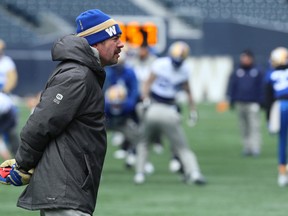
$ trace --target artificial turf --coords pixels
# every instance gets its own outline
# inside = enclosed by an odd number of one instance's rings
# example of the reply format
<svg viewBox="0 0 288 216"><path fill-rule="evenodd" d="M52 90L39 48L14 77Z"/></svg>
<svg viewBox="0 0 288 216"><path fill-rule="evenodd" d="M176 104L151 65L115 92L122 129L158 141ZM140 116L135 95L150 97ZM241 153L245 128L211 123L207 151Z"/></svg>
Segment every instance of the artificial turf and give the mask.
<svg viewBox="0 0 288 216"><path fill-rule="evenodd" d="M202 170L208 181L206 186L187 185L182 183L179 176L169 172L168 165L170 157L169 147L165 143L164 151L161 155L151 152L150 158L155 167L155 173L147 177L146 183L142 185L134 185L133 180L134 171L125 169L124 161L113 159L113 152L118 148L109 144L99 192L96 210L93 216L286 216L288 211L288 188L280 188L277 184L277 168L276 147L277 137L269 135L266 129L264 116L262 112L262 135L263 141L262 152L259 157L243 157L241 153L242 149L236 113L232 111L221 113L216 112L215 104L207 103L198 104L199 121L196 127L190 128L186 126L185 121L183 123L191 147L197 156ZM39 215L39 212L31 212L16 207L17 198L24 188L0 185L0 216L28 216ZM24 123L29 113L26 109L20 108L21 114L20 128Z"/></svg>

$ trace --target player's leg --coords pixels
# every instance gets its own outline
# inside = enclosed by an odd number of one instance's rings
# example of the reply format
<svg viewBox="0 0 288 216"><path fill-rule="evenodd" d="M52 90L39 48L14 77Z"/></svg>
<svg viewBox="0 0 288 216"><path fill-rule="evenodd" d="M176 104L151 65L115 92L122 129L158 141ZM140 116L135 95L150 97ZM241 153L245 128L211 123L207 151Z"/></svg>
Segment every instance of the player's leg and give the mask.
<svg viewBox="0 0 288 216"><path fill-rule="evenodd" d="M194 153L189 147L184 131L181 124L180 117L179 113L175 110L167 107L160 112L170 117L163 119L161 127L164 133L168 138L170 142L171 146L172 152L178 156L183 166L184 177L187 182L192 181L196 183L201 184L205 183L204 177L202 176L196 155Z"/></svg>
<svg viewBox="0 0 288 216"><path fill-rule="evenodd" d="M278 140L278 158L279 166L278 185L281 186L287 186L288 184L288 179L286 167L287 163L287 141L288 121L288 101L282 101L280 102L280 106L281 112L280 110L281 115L280 124L280 130Z"/></svg>
<svg viewBox="0 0 288 216"><path fill-rule="evenodd" d="M151 143L153 147L153 151L158 154L160 154L163 152L164 146L163 148L163 143L162 143L163 141L160 134L155 134L151 139Z"/></svg>
<svg viewBox="0 0 288 216"><path fill-rule="evenodd" d="M124 135L123 129L124 131L126 126L127 117L123 116L109 116L106 126L107 130L108 131L112 134L111 141L112 143L113 141L113 136L116 132L116 134L121 134L122 136L122 140L119 146L119 149L114 152L113 156L117 159L125 159L128 153L128 150L131 145L129 139L128 140L125 133Z"/></svg>
<svg viewBox="0 0 288 216"><path fill-rule="evenodd" d="M111 116L111 117L108 118L106 122L106 128L109 133L111 133L111 139L114 139L113 138L114 133L118 133L123 135L123 141L122 139L120 146L119 144L119 149L114 152L113 156L117 159L124 159L126 156L126 152L123 148L124 142L125 141L125 137L123 133L118 130L118 129L123 123L124 122L122 118L119 118ZM110 141L113 142L112 140Z"/></svg>
<svg viewBox="0 0 288 216"><path fill-rule="evenodd" d="M9 146L12 154L15 155L16 155L16 153L18 149L20 143L19 134L16 126L14 127L5 133L4 136L6 142L9 143Z"/></svg>
<svg viewBox="0 0 288 216"><path fill-rule="evenodd" d="M152 104L146 112L144 118L143 116L142 122L139 128L139 141L137 142L136 149L136 156L135 171L134 182L138 184L144 183L145 179L145 167L148 162L148 146L155 134L160 133L158 122L159 121L158 117L162 115L157 111L159 111L156 104Z"/></svg>
<svg viewBox="0 0 288 216"><path fill-rule="evenodd" d="M11 118L14 119L15 124L14 125L8 132L9 143L10 143L12 153L15 155L16 155L16 153L20 144L20 136L18 132L18 109L15 107L13 107L12 110Z"/></svg>
<svg viewBox="0 0 288 216"><path fill-rule="evenodd" d="M158 125L153 122L145 121L142 126L140 130L141 133L139 141L136 146L136 156L135 171L136 173L134 178L134 182L140 184L140 183L144 183L145 179L145 174L149 174L153 173L155 169L153 164L148 160L149 150L148 146L151 142L151 138L156 134L154 133L160 133Z"/></svg>
<svg viewBox="0 0 288 216"><path fill-rule="evenodd" d="M118 129L124 135L125 139L124 145L125 144L126 144L125 149L127 153L125 163L127 168L129 168L135 165L136 155L136 145L139 141L139 126L133 119L127 118L125 124L121 125Z"/></svg>
<svg viewBox="0 0 288 216"><path fill-rule="evenodd" d="M144 183L145 179L145 165L147 161L148 155L148 146L147 142L140 141L137 145L136 148L137 155L136 153L135 171L134 181L136 184L140 184Z"/></svg>
<svg viewBox="0 0 288 216"><path fill-rule="evenodd" d="M11 154L6 145L1 135L0 136L0 158L4 160L4 161L10 159L11 159Z"/></svg>
<svg viewBox="0 0 288 216"><path fill-rule="evenodd" d="M246 104L240 103L236 103L236 107L235 105L238 114L238 118L240 130L241 137L243 145L243 155L250 155L251 152L249 144L249 140L248 136L249 132L248 123L248 115L247 111Z"/></svg>
<svg viewBox="0 0 288 216"><path fill-rule="evenodd" d="M175 153L179 158L183 167L184 176L184 180L189 183L191 181L197 184L201 184L205 183L205 179L201 173L200 167L196 156L194 152L189 148L187 140L185 135L183 129L180 124L178 125L174 124L174 125L167 126L167 124L165 128L166 132L168 138L171 143L173 153Z"/></svg>
<svg viewBox="0 0 288 216"><path fill-rule="evenodd" d="M111 142L112 146L121 146L125 140L125 138L123 134L121 132L115 131L116 132L112 132L111 135Z"/></svg>
<svg viewBox="0 0 288 216"><path fill-rule="evenodd" d="M257 103L253 103L249 105L248 109L248 119L247 117L249 132L248 144L252 155L255 156L259 155L261 150L261 134L260 129L261 131L260 125L261 127L260 111L260 107Z"/></svg>
<svg viewBox="0 0 288 216"><path fill-rule="evenodd" d="M9 159L6 157L11 157L10 149L11 149L8 142L10 140L6 139L9 138L6 136L11 129L13 129L13 126L14 128L16 124L16 120L14 117L12 110L10 110L10 111L4 114L0 115L0 134L1 138L0 153L2 158L3 156L3 159Z"/></svg>

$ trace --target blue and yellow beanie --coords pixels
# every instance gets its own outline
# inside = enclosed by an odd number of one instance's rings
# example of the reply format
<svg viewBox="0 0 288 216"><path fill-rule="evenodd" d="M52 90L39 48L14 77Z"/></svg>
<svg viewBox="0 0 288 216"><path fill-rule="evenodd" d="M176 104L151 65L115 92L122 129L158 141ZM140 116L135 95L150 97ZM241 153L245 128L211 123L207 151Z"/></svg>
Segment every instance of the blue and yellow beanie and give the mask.
<svg viewBox="0 0 288 216"><path fill-rule="evenodd" d="M79 15L76 19L77 29L77 36L82 37L84 37L88 42L90 46L91 46L99 42L101 42L112 37L122 33L120 28L116 21L110 17L108 15L97 9L93 9L84 12Z"/></svg>

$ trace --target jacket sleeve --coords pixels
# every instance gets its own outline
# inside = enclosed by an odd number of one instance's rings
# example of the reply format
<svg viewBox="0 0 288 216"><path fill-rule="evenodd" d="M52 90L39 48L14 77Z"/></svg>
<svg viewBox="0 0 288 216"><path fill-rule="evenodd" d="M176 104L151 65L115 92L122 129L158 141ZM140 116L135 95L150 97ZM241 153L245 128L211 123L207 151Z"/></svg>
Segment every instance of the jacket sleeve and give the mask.
<svg viewBox="0 0 288 216"><path fill-rule="evenodd" d="M69 76L65 75L65 73L58 74L50 80L42 94L39 103L32 114L27 121L20 134L21 142L17 152L15 158L20 167L27 170L36 167L43 154L48 143L64 131L68 125L76 115L86 94L85 80L79 71L69 71Z"/></svg>

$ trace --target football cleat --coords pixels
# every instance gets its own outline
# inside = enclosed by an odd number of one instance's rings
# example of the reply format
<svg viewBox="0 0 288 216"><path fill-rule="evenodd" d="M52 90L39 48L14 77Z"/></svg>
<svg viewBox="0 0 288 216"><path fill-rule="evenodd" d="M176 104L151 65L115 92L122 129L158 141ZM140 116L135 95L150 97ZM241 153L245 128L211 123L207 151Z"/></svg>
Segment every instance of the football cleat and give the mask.
<svg viewBox="0 0 288 216"><path fill-rule="evenodd" d="M129 153L126 158L126 165L127 167L131 167L135 165L136 159L136 157L134 153Z"/></svg>
<svg viewBox="0 0 288 216"><path fill-rule="evenodd" d="M115 151L113 156L114 156L115 159L124 159L126 157L127 153L125 150L120 149Z"/></svg>
<svg viewBox="0 0 288 216"><path fill-rule="evenodd" d="M176 173L180 171L181 167L181 164L179 160L172 158L174 159L170 160L169 165L169 169L172 173Z"/></svg>
<svg viewBox="0 0 288 216"><path fill-rule="evenodd" d="M204 176L199 172L193 172L190 176L184 177L184 182L188 184L194 183L195 184L201 186L206 184L207 182Z"/></svg>
<svg viewBox="0 0 288 216"><path fill-rule="evenodd" d="M126 137L122 134L124 133L118 132L114 132L111 139L111 142L113 146L119 146L124 142L125 138Z"/></svg>
<svg viewBox="0 0 288 216"><path fill-rule="evenodd" d="M146 174L150 174L154 173L155 169L153 164L150 162L146 162L144 169L145 173Z"/></svg>
<svg viewBox="0 0 288 216"><path fill-rule="evenodd" d="M288 176L285 174L279 174L278 177L278 184L281 188L282 187L288 186Z"/></svg>
<svg viewBox="0 0 288 216"><path fill-rule="evenodd" d="M137 173L134 177L134 183L137 184L143 184L145 181L145 175L142 173Z"/></svg>

